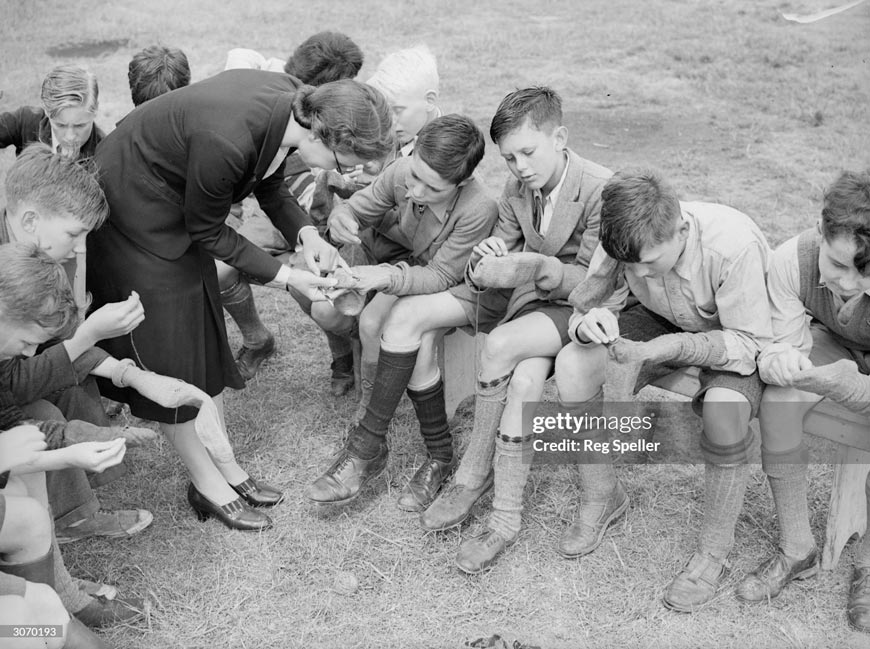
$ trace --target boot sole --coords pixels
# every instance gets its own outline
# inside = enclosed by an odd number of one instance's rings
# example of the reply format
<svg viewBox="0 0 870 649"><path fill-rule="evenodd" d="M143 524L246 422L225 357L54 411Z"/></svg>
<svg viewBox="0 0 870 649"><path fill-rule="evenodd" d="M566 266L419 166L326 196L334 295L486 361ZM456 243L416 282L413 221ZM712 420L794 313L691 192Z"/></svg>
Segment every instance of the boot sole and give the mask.
<svg viewBox="0 0 870 649"><path fill-rule="evenodd" d="M611 525L627 511L629 504L629 499L627 496L621 505L611 513L611 514L604 522L594 544L585 549L581 552L577 553L568 553L557 550L559 555L566 559L575 559L587 555L591 553L600 546L607 531Z"/></svg>

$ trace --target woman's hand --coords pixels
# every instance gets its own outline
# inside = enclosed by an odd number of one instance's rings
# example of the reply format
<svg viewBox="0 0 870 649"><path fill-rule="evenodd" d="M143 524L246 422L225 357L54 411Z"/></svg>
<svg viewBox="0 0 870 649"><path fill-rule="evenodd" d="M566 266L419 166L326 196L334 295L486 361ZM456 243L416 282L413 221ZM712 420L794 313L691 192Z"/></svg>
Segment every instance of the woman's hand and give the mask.
<svg viewBox="0 0 870 649"><path fill-rule="evenodd" d="M320 237L315 228L305 228L300 233L300 239L306 264L313 274L319 275L322 272L331 272L341 264L341 258L336 248Z"/></svg>
<svg viewBox="0 0 870 649"><path fill-rule="evenodd" d="M322 289L332 288L336 286L337 280L332 277L322 277L301 269L291 269L291 273L287 283L287 289L292 288L298 291L311 301L325 301L327 298Z"/></svg>

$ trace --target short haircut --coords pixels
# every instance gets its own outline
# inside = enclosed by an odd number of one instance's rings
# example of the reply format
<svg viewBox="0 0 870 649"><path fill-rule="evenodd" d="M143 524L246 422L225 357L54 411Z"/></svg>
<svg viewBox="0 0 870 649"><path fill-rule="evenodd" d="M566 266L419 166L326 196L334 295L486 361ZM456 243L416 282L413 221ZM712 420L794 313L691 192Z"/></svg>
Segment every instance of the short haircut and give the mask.
<svg viewBox="0 0 870 649"><path fill-rule="evenodd" d="M109 210L107 201L98 180L95 166L91 163L76 162L53 153L47 145L40 143L33 143L27 146L8 171L5 186L7 203L14 211L22 201L32 203L45 211L48 216L56 214L69 214L91 229L99 228L108 217Z"/></svg>
<svg viewBox="0 0 870 649"><path fill-rule="evenodd" d="M844 171L825 192L822 213L821 227L824 238L828 241L845 236L853 239L856 245L856 252L853 262L857 270L864 276L870 275L870 169L860 172Z"/></svg>
<svg viewBox="0 0 870 649"><path fill-rule="evenodd" d="M368 79L367 83L385 94L392 103L400 96L432 90L437 93L439 89L439 78L436 59L426 45L419 45L412 48L400 50L386 56L379 64L374 74Z"/></svg>
<svg viewBox="0 0 870 649"><path fill-rule="evenodd" d="M470 118L455 113L434 119L426 124L419 133L414 149L415 154L442 178L454 184L458 184L471 176L484 155L485 149L485 140L482 132Z"/></svg>
<svg viewBox="0 0 870 649"><path fill-rule="evenodd" d="M90 112L95 114L98 106L99 89L95 75L81 67L73 65L62 65L52 69L44 79L41 89L41 101L44 109L49 118L54 118L60 111L70 107L81 107Z"/></svg>
<svg viewBox="0 0 870 649"><path fill-rule="evenodd" d="M640 262L642 249L662 243L674 236L680 221L681 211L679 199L673 187L666 183L656 171L642 169L620 171L608 180L602 191L600 218L600 241L606 253L617 261L635 263Z"/></svg>
<svg viewBox="0 0 870 649"><path fill-rule="evenodd" d="M138 106L147 101L170 91L189 85L191 80L191 74L188 60L183 50L157 45L152 45L136 53L128 64L128 81L134 106Z"/></svg>
<svg viewBox="0 0 870 649"><path fill-rule="evenodd" d="M562 101L560 95L554 90L545 86L537 86L514 91L504 97L492 119L490 130L490 136L494 143L498 144L502 138L511 132L523 126L528 118L531 126L537 130L552 129L562 126Z"/></svg>
<svg viewBox="0 0 870 649"><path fill-rule="evenodd" d="M340 80L317 87L305 86L298 88L293 98L293 117L300 125L309 130L325 144L330 150L348 155L354 155L364 160L373 160L382 158L394 150L395 144L391 108L382 94L369 86L353 80Z"/></svg>
<svg viewBox="0 0 870 649"><path fill-rule="evenodd" d="M27 327L35 324L43 328L54 338L67 338L73 333L78 323L78 309L65 271L62 266L34 244L18 243L0 244L0 267L3 271L0 275L0 317L16 325Z"/></svg>
<svg viewBox="0 0 870 649"><path fill-rule="evenodd" d="M354 41L344 34L339 32L324 31L311 36L297 47L287 61L284 67L285 72L299 78L304 84L318 86L328 82L354 78L359 73L364 59L362 51Z"/></svg>

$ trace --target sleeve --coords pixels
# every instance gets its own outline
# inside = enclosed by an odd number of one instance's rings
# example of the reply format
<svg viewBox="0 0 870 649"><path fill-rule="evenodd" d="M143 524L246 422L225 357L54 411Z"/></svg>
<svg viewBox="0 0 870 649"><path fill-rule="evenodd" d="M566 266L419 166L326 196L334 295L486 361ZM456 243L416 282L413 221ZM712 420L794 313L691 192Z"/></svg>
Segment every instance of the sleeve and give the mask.
<svg viewBox="0 0 870 649"><path fill-rule="evenodd" d="M772 336L770 312L765 284L766 266L766 251L760 243L756 242L745 247L734 259L727 262L723 268L720 284L715 294L715 300L724 337L727 354L727 362L715 368L750 376L756 369L756 358L760 349L771 341Z"/></svg>
<svg viewBox="0 0 870 649"><path fill-rule="evenodd" d="M10 146L15 146L16 150L20 150L24 145L23 123L25 122L24 115L25 108L23 107L11 112L0 113L0 148L4 148Z"/></svg>
<svg viewBox="0 0 870 649"><path fill-rule="evenodd" d="M362 228L380 225L385 215L393 209L399 207L399 202L396 196L395 188L398 181L398 174L405 168L404 164L394 163L389 165L367 186L354 193L344 204Z"/></svg>
<svg viewBox="0 0 870 649"><path fill-rule="evenodd" d="M473 205L473 212L462 218L457 218L455 227L426 266L412 266L405 262L401 262L391 267L391 285L385 292L394 295L432 294L446 290L462 281L465 267L473 247L488 235L497 217L498 211L495 201L488 199Z"/></svg>
<svg viewBox="0 0 870 649"><path fill-rule="evenodd" d="M192 135L188 143L188 160L184 201L185 226L192 240L197 242L212 256L266 283L274 278L281 267L281 263L237 233L224 222L232 204L234 188L246 175L244 158L240 151L224 137L218 133L201 131ZM269 208L274 211L275 205L267 200L266 206L258 193L261 207L274 220L274 214L269 214ZM281 174L273 174L272 179L286 191Z"/></svg>
<svg viewBox="0 0 870 649"><path fill-rule="evenodd" d="M763 380L769 377L769 367L776 357L791 348L797 349L802 354L809 356L812 349L812 337L809 326L810 319L805 306L800 298L800 271L797 253L797 237L784 243L773 253L767 279L767 289L771 316L772 332L772 340L763 346L757 360L759 371Z"/></svg>
<svg viewBox="0 0 870 649"><path fill-rule="evenodd" d="M0 363L0 385L11 393L18 403L28 403L81 383L91 372L110 355L100 348L92 347L74 361L71 360L63 344L56 344L30 358L17 358Z"/></svg>
<svg viewBox="0 0 870 649"><path fill-rule="evenodd" d="M588 269L582 281L578 283L568 296L568 301L574 308L575 315L579 318L593 308L607 308L616 313L623 309L629 292L622 265L607 254L602 246L598 243L590 260Z"/></svg>
<svg viewBox="0 0 870 649"><path fill-rule="evenodd" d="M524 245L525 239L519 220L510 201L512 181L508 181L502 194L498 202L498 218L491 232L490 236L501 238L504 241L509 252L514 252L521 251Z"/></svg>

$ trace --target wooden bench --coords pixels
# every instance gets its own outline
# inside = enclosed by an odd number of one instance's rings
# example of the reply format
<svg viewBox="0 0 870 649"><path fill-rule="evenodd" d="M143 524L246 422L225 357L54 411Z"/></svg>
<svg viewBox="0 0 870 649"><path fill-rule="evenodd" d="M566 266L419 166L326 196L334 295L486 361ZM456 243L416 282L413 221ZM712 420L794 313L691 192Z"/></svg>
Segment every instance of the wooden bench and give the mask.
<svg viewBox="0 0 870 649"><path fill-rule="evenodd" d="M845 545L853 535L862 535L867 529L865 483L870 467L870 419L849 411L835 403L824 400L806 415L804 422L804 432L834 442L837 447L837 461L835 465L822 561L822 568L829 571L835 568ZM693 396L699 388L697 368L688 368L666 375L651 385L686 396Z"/></svg>

